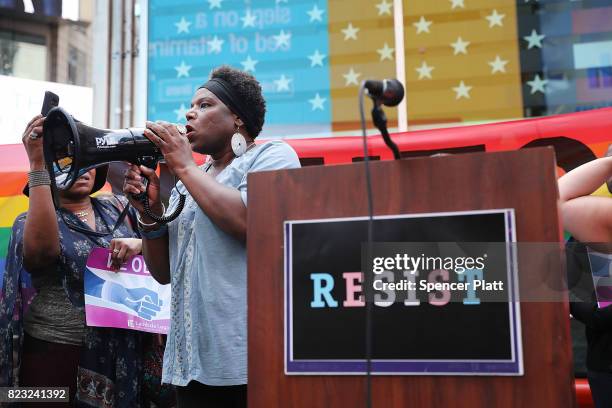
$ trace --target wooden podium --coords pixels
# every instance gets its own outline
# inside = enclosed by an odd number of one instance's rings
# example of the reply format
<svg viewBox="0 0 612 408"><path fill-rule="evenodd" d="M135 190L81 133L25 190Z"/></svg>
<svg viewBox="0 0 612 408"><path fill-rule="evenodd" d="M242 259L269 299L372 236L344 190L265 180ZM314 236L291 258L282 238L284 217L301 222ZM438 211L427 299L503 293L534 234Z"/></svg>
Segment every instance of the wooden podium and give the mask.
<svg viewBox="0 0 612 408"><path fill-rule="evenodd" d="M365 375L286 375L284 356L285 344L284 309L284 221L367 216L368 210L364 163L307 168L249 174L248 237L248 399L250 408L291 407L364 407L366 380ZM534 148L521 151L465 154L453 156L407 159L398 161L370 162L375 215L429 213L511 208L515 211L517 242L559 242L561 235L557 210L556 166L553 148ZM520 302L524 374L516 376L470 375L429 376L425 375L376 375L372 377L372 401L375 408L407 407L574 407L575 403L568 304L566 299L556 302ZM518 253L519 290L522 294L541 282L543 274L552 275L563 287L563 269L560 258L546 261L551 269L543 271L533 265L542 265L537 254Z"/></svg>

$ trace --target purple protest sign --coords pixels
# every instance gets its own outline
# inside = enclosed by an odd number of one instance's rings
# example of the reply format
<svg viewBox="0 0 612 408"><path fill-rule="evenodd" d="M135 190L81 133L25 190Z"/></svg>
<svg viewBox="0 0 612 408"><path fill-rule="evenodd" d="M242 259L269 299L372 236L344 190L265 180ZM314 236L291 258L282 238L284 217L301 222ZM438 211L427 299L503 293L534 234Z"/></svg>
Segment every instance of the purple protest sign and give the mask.
<svg viewBox="0 0 612 408"><path fill-rule="evenodd" d="M97 248L92 250L88 259L84 279L86 322L88 326L111 327L158 333L167 334L170 320L170 285L160 285L150 274L142 256L138 255L129 258L117 273L110 268L110 250L103 248Z"/></svg>

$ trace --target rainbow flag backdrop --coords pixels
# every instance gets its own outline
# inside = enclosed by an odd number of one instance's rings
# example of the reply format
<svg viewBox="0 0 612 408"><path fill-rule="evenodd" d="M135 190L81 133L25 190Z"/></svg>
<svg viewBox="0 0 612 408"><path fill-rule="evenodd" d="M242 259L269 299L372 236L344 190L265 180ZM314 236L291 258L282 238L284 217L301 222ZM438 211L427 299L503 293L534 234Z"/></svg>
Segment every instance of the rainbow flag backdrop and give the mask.
<svg viewBox="0 0 612 408"><path fill-rule="evenodd" d="M13 220L21 213L27 211L28 202L27 198L22 194L22 190L27 180L27 171L29 170L28 161L25 151L22 145L6 145L0 147L0 242L0 288L2 285L2 278L4 274L4 268Z"/></svg>

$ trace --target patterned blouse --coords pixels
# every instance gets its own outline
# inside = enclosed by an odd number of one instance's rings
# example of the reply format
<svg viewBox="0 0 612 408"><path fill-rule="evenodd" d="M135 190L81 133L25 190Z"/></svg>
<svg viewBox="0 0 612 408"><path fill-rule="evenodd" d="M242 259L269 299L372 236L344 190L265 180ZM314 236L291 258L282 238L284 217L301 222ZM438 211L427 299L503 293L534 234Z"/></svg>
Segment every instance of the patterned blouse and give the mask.
<svg viewBox="0 0 612 408"><path fill-rule="evenodd" d="M141 407L142 348L143 333L127 330L87 327L79 367L77 406L92 407ZM19 366L21 350L13 350L13 336L23 338L22 318L32 297L32 290L25 287L31 280L29 274L22 266L23 231L27 214L21 214L14 222L7 255L3 285L4 294L0 299L0 386L17 385L19 380L14 375L14 368ZM95 247L108 247L112 238L139 237L135 228L133 211L111 236L103 237L90 236L70 228L66 222L84 228L90 228L70 212L64 209L57 209L60 244L60 255L56 269L69 300L78 309L84 309L83 274L90 251ZM111 230L127 202L124 197L107 197L91 198L95 213L96 231L103 232ZM18 359L13 361L13 351Z"/></svg>

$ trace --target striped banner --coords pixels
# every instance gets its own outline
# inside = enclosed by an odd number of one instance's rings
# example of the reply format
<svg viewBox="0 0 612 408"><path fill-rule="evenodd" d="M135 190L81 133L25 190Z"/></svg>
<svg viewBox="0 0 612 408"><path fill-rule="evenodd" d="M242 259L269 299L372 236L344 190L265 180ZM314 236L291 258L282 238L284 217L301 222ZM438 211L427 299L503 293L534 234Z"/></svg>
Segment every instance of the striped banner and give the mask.
<svg viewBox="0 0 612 408"><path fill-rule="evenodd" d="M339 0L328 2L329 12L329 43L330 47L329 72L331 85L332 119L332 127L334 131L342 131L359 129L357 105L358 87L361 81L365 79L396 78L395 57L395 39L392 0ZM387 109L388 127L397 127L397 109Z"/></svg>

